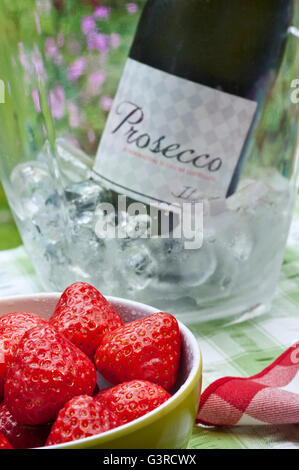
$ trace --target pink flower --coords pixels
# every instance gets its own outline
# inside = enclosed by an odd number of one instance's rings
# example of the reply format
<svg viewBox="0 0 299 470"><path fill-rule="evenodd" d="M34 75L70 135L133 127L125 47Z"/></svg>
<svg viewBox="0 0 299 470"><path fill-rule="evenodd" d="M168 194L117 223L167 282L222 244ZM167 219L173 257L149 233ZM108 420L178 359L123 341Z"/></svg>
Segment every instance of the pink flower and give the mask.
<svg viewBox="0 0 299 470"><path fill-rule="evenodd" d="M101 71L97 71L90 74L88 78L88 91L91 96L95 96L99 94L100 94L102 85L104 82L106 78L105 74Z"/></svg>
<svg viewBox="0 0 299 470"><path fill-rule="evenodd" d="M62 47L64 46L65 38L64 40L64 35L62 33L58 33L57 38L57 43L58 47Z"/></svg>
<svg viewBox="0 0 299 470"><path fill-rule="evenodd" d="M129 14L133 14L137 13L138 9L138 5L135 3L131 2L126 4L126 8Z"/></svg>
<svg viewBox="0 0 299 470"><path fill-rule="evenodd" d="M54 62L56 66L60 65L63 59L63 56L61 54L57 54L54 58Z"/></svg>
<svg viewBox="0 0 299 470"><path fill-rule="evenodd" d="M91 33L96 31L96 23L93 17L91 16L87 16L83 18L81 22L81 27L83 34L87 35Z"/></svg>
<svg viewBox="0 0 299 470"><path fill-rule="evenodd" d="M41 34L41 25L39 15L38 16L37 12L34 13L35 18L36 28L39 35Z"/></svg>
<svg viewBox="0 0 299 470"><path fill-rule="evenodd" d="M65 113L65 93L62 87L61 86L57 86L54 90L50 90L49 95L49 104L52 116L57 119L61 119L64 117Z"/></svg>
<svg viewBox="0 0 299 470"><path fill-rule="evenodd" d="M102 96L100 100L100 104L101 108L105 111L109 111L111 109L113 102L112 98L111 98L108 96Z"/></svg>
<svg viewBox="0 0 299 470"><path fill-rule="evenodd" d="M51 37L50 37L46 39L45 44L45 53L46 57L48 60L52 58L54 58L57 53L57 48L55 39Z"/></svg>
<svg viewBox="0 0 299 470"><path fill-rule="evenodd" d="M40 103L38 90L36 89L32 91L32 97L35 108L38 113L42 112L41 111L41 108Z"/></svg>
<svg viewBox="0 0 299 470"><path fill-rule="evenodd" d="M96 34L92 34L88 36L87 42L89 51L90 50L97 50L101 52L107 52L108 48L108 44L107 37L105 34L97 33Z"/></svg>
<svg viewBox="0 0 299 470"><path fill-rule="evenodd" d="M74 39L71 39L67 44L68 52L73 55L78 55L81 51L81 46L80 42Z"/></svg>
<svg viewBox="0 0 299 470"><path fill-rule="evenodd" d="M60 65L62 61L63 57L62 56L59 52L54 38L50 37L46 39L45 44L45 53L47 60L53 59L55 65Z"/></svg>
<svg viewBox="0 0 299 470"><path fill-rule="evenodd" d="M74 103L70 101L69 100L68 105L69 121L70 127L74 128L78 128L80 125L80 115L78 106Z"/></svg>
<svg viewBox="0 0 299 470"><path fill-rule="evenodd" d="M109 16L111 9L110 7L104 6L101 6L97 7L94 13L94 17L98 19L107 19Z"/></svg>
<svg viewBox="0 0 299 470"><path fill-rule="evenodd" d="M70 66L68 70L68 78L72 81L76 81L83 73L85 69L86 65L86 61L84 57L82 56L78 58L70 65Z"/></svg>
<svg viewBox="0 0 299 470"><path fill-rule="evenodd" d="M46 72L44 66L43 59L38 47L35 43L34 45L34 49L31 56L32 62L33 65L38 78L38 80L42 80L42 81L46 79Z"/></svg>
<svg viewBox="0 0 299 470"><path fill-rule="evenodd" d="M120 46L121 42L121 38L119 34L117 33L114 33L110 34L110 46L113 48L118 48Z"/></svg>
<svg viewBox="0 0 299 470"><path fill-rule="evenodd" d="M31 69L31 67L27 56L25 52L23 43L19 42L21 43L18 43L19 53L19 60L25 71L26 72L30 73Z"/></svg>

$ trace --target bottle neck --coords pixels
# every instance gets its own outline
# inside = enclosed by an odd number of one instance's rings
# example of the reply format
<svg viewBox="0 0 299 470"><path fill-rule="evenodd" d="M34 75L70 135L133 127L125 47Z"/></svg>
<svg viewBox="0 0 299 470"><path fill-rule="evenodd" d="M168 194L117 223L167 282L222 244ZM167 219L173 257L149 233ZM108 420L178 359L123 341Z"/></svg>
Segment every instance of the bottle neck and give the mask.
<svg viewBox="0 0 299 470"><path fill-rule="evenodd" d="M242 0L230 0L228 9L227 0L191 0L187 2L180 0L149 0L145 7L130 54L131 58L150 66L183 78L247 98L253 95L257 86L265 83L270 71L278 68L282 57L288 28L291 24L293 0Z"/></svg>

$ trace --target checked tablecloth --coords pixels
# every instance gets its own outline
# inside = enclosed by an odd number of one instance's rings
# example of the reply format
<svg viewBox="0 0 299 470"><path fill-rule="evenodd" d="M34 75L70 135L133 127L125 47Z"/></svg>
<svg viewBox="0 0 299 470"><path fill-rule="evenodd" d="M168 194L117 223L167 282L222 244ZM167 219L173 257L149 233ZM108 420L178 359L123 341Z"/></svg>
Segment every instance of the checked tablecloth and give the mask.
<svg viewBox="0 0 299 470"><path fill-rule="evenodd" d="M189 325L199 340L203 356L203 391L216 380L227 376L236 377L249 377L258 374L299 339L299 204L298 202L287 246L279 283L271 312L252 318L245 316L237 320L229 318L202 323L195 325ZM273 425L255 425L253 420L253 424L249 426L236 426L228 428L209 428L201 426L195 428L189 444L190 448L206 449L245 448L299 448L299 424ZM22 246L13 250L0 252L0 297L18 294L34 293L42 290L28 256Z"/></svg>

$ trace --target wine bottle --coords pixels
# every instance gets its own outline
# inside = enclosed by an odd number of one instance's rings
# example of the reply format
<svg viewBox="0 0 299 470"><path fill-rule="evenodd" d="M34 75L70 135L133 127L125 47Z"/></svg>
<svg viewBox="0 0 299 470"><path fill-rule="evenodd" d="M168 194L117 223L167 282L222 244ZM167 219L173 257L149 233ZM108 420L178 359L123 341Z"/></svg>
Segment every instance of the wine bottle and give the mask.
<svg viewBox="0 0 299 470"><path fill-rule="evenodd" d="M100 144L94 167L95 171L109 188L118 193L126 194L133 199L150 204L161 202L175 205L180 202L227 197L235 191L245 161L247 144L281 62L286 38L292 15L293 0L170 0L148 0L144 8L127 63Z"/></svg>

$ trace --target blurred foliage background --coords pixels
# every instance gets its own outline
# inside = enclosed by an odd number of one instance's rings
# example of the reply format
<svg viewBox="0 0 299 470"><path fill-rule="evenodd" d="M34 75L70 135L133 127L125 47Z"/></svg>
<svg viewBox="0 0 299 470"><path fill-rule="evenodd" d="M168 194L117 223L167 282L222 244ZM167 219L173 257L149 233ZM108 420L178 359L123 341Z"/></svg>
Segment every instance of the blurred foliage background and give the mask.
<svg viewBox="0 0 299 470"><path fill-rule="evenodd" d="M28 28L32 28L32 38L36 37L36 25L32 20L32 8L37 12L45 46L42 52L53 86L49 96L57 136L69 126L70 138L89 155L95 155L97 149L98 141L91 128L100 135L104 127L130 46L139 17L146 0L137 0L133 2L122 0L43 0L17 1L3 0L17 17L21 34L24 29L28 38ZM0 250L13 248L22 243L0 182ZM59 12L59 35L56 30L57 24L54 16L48 12L53 10ZM32 97L37 112L39 107L38 95L32 89ZM21 50L20 59L26 67L26 54ZM73 83L71 87L67 87L69 82ZM70 20L70 8L73 13ZM41 144L36 142L37 148Z"/></svg>
<svg viewBox="0 0 299 470"><path fill-rule="evenodd" d="M12 216L3 190L2 185L0 185L0 250L3 250L13 248L19 245L21 241L18 231L16 227Z"/></svg>

